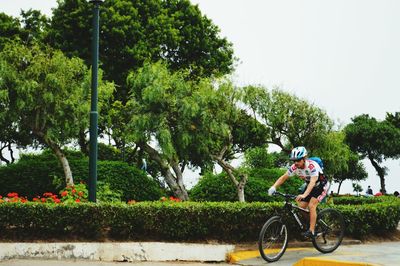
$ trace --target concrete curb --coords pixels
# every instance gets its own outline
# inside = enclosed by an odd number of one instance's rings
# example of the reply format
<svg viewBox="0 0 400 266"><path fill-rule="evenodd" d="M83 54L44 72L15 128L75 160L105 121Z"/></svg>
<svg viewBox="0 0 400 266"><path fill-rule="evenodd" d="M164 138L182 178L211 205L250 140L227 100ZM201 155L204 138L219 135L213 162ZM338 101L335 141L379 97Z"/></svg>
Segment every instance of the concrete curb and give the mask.
<svg viewBox="0 0 400 266"><path fill-rule="evenodd" d="M76 243L0 243L0 261L14 259L70 259L108 261L125 261L129 262L138 261L173 261L175 260L188 261L221 262L226 260L228 254L234 252L235 245L193 244L150 242L138 242L108 243L88 242L86 243L78 242Z"/></svg>

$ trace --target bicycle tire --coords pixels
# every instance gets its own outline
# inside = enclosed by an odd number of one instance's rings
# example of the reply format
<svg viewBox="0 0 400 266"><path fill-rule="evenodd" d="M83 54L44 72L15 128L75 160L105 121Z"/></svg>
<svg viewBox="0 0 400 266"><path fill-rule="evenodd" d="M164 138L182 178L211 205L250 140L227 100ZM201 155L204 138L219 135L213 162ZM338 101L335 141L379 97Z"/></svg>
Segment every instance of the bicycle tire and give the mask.
<svg viewBox="0 0 400 266"><path fill-rule="evenodd" d="M345 224L344 219L341 213L337 210L328 208L323 210L318 213L317 218L316 228L315 229L317 236L312 239L312 242L315 248L322 253L330 253L337 249L343 240L345 228Z"/></svg>
<svg viewBox="0 0 400 266"><path fill-rule="evenodd" d="M279 260L284 253L287 247L288 241L288 232L286 224L282 220L280 216L274 216L267 221L263 226L260 232L259 236L258 245L260 254L263 259L268 262L273 262ZM280 239L284 240L282 241L282 248L277 242L277 246L273 245L275 241ZM264 244L268 240L275 240L270 245L265 247Z"/></svg>

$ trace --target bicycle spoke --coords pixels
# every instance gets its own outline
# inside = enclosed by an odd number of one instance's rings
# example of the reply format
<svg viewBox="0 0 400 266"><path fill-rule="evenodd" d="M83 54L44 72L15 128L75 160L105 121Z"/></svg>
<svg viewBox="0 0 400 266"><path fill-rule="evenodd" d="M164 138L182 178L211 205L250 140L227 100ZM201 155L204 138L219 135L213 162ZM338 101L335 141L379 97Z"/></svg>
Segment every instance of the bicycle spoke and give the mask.
<svg viewBox="0 0 400 266"><path fill-rule="evenodd" d="M264 226L260 234L259 245L259 250L262 257L266 260L270 262L278 260L283 254L286 248L287 244L287 228L279 219L275 217L275 219L269 220Z"/></svg>
<svg viewBox="0 0 400 266"><path fill-rule="evenodd" d="M342 217L340 213L331 209L327 209L320 212L318 216L316 227L316 231L317 235L313 242L314 246L321 252L326 253L334 251L340 244L342 240L344 231L344 222Z"/></svg>

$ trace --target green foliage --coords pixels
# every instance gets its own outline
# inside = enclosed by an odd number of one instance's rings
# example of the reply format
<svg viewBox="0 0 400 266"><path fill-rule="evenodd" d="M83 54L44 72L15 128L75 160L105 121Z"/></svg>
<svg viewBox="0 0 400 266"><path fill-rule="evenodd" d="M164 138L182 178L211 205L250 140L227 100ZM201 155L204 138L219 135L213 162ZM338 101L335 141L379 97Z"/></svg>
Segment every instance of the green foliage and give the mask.
<svg viewBox="0 0 400 266"><path fill-rule="evenodd" d="M192 200L199 201L237 201L237 194L236 189L225 173L214 175L208 172L206 175L202 176L199 182L191 189L190 194ZM278 199L275 197L268 196L268 190L274 183L286 170L282 169L252 169L249 174L249 178L245 190L245 198L247 202L262 201L272 201ZM297 178L290 178L278 189L281 191L292 194L298 194L298 189L303 182Z"/></svg>
<svg viewBox="0 0 400 266"><path fill-rule="evenodd" d="M73 186L68 186L64 189L60 191L61 201L62 202L67 204L74 203L84 202L87 201L88 197L88 192L87 188L85 184L81 183Z"/></svg>
<svg viewBox="0 0 400 266"><path fill-rule="evenodd" d="M2 50L6 44L17 40L20 40L22 32L21 26L19 20L2 12L0 14L0 50Z"/></svg>
<svg viewBox="0 0 400 266"><path fill-rule="evenodd" d="M317 107L305 100L301 99L294 95L290 94L278 89L268 90L262 87L248 86L243 89L242 98L244 103L248 105L252 111L257 114L268 129L270 143L276 144L284 150L289 151L291 147L300 146L305 146L311 152L319 146L327 133L331 131L333 124L332 120L328 116L325 111Z"/></svg>
<svg viewBox="0 0 400 266"><path fill-rule="evenodd" d="M246 150L245 155L245 165L251 168L272 168L276 167L279 163L280 157L281 157L279 153L273 152L275 153L269 153L268 150L268 146L259 146L261 147L250 148Z"/></svg>
<svg viewBox="0 0 400 266"><path fill-rule="evenodd" d="M388 116L388 120L378 121L374 118L366 114L355 117L352 118L352 122L345 127L346 140L352 151L356 152L363 158L368 158L375 169L381 180L381 189L385 192L385 187L384 178L387 173L387 169L380 165L384 159L391 158L395 159L400 157L400 142L398 141L400 138L400 130L396 126L394 122L396 118Z"/></svg>
<svg viewBox="0 0 400 266"><path fill-rule="evenodd" d="M97 184L97 189L96 196L97 202L120 202L123 196L123 195L122 191L118 190L113 190L111 189L109 184L101 181L98 181Z"/></svg>
<svg viewBox="0 0 400 266"><path fill-rule="evenodd" d="M121 161L122 159L122 154L120 150L111 145L107 145L102 143L99 143L98 146L98 158L99 160L114 161Z"/></svg>
<svg viewBox="0 0 400 266"><path fill-rule="evenodd" d="M0 98L0 106L2 106L0 117L8 116L10 120L8 125L13 124L17 133L24 132L33 138L39 144L51 148L58 157L60 161L64 160L63 164L65 176L68 183L72 183L69 166L62 154L61 147L77 138L81 129L86 128L89 123L89 107L88 93L90 86L90 72L80 58L67 58L62 52L37 45L27 46L16 43L7 46L0 52L0 79L2 83L0 90L0 95L7 95ZM102 82L102 76L100 70L99 85L99 109L106 102L111 95L114 88L113 84Z"/></svg>
<svg viewBox="0 0 400 266"><path fill-rule="evenodd" d="M390 196L371 197L345 196L342 196L338 197L334 197L334 202L335 204L344 205L360 205L365 204L380 203L386 201L393 201L392 197Z"/></svg>
<svg viewBox="0 0 400 266"><path fill-rule="evenodd" d="M126 80L128 72L142 67L145 61L155 62L161 59L166 61L171 69L178 70L186 69L191 72L191 77L208 77L214 75L219 76L231 72L233 68L233 53L232 44L219 36L219 29L213 24L211 20L202 15L198 7L185 0L164 1L158 0L115 0L103 2L100 9L102 38L100 38L100 51L102 63L107 79L115 81L118 87L117 99L126 102L127 98ZM53 15L47 40L54 47L60 49L70 56L78 56L90 64L90 28L92 17L91 4L84 0L67 0L59 2L58 7L53 10Z"/></svg>
<svg viewBox="0 0 400 266"><path fill-rule="evenodd" d="M52 159L42 160L47 156L52 154L45 153L42 158L41 154L37 156L32 155L26 156L21 160L14 164L0 167L0 195L10 192L17 192L21 195L31 198L41 195L45 192L51 192L57 194L59 190L64 188L65 184L62 180L63 175L62 168L54 158ZM157 183L146 175L144 172L126 163L115 161L99 161L98 166L98 180L108 184L111 191L123 193L121 199L125 201L132 199L139 201L148 200L158 200L163 194ZM81 182L86 182L89 175L88 170L88 159L70 160L72 172L77 183ZM107 197L111 196L107 193Z"/></svg>
<svg viewBox="0 0 400 266"><path fill-rule="evenodd" d="M335 200L335 208L342 212L347 221L345 234L353 237L362 238L372 235L381 235L396 230L397 227L400 220L400 200L391 196L391 200L379 203L356 205L337 205Z"/></svg>
<svg viewBox="0 0 400 266"><path fill-rule="evenodd" d="M345 129L347 142L353 151L358 152L361 156L371 158L381 163L384 158L398 158L400 155L400 145L398 141L400 137L400 130L393 125L393 124L386 121L378 121L374 118L367 115L360 115L352 119L352 123L348 124Z"/></svg>
<svg viewBox="0 0 400 266"><path fill-rule="evenodd" d="M229 242L242 241L256 241L260 230L266 220L281 210L283 203L248 203L206 202L202 203L190 202L177 203L171 202L141 202L132 205L124 204L93 204L89 203L75 204L6 203L0 203L0 232L3 239L54 239L62 239L95 240L110 239L144 241L198 241L213 240ZM370 204L358 205L334 205L334 208L342 212L346 221L346 236L363 238L369 235L380 235L389 233L395 230L400 219L400 201L392 196L393 200ZM291 239L299 235L298 229L293 218L287 218L288 228Z"/></svg>
<svg viewBox="0 0 400 266"><path fill-rule="evenodd" d="M353 191L357 193L358 196L359 192L362 192L362 188L360 184L356 183L352 183Z"/></svg>

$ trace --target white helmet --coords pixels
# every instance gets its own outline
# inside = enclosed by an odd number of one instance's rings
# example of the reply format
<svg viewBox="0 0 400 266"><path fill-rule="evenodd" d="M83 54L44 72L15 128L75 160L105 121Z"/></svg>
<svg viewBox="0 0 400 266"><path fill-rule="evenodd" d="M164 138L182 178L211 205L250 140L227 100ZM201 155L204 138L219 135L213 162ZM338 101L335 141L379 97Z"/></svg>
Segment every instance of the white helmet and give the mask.
<svg viewBox="0 0 400 266"><path fill-rule="evenodd" d="M296 161L294 160L299 160L307 156L307 151L304 146L300 146L295 148L291 151L290 160Z"/></svg>

